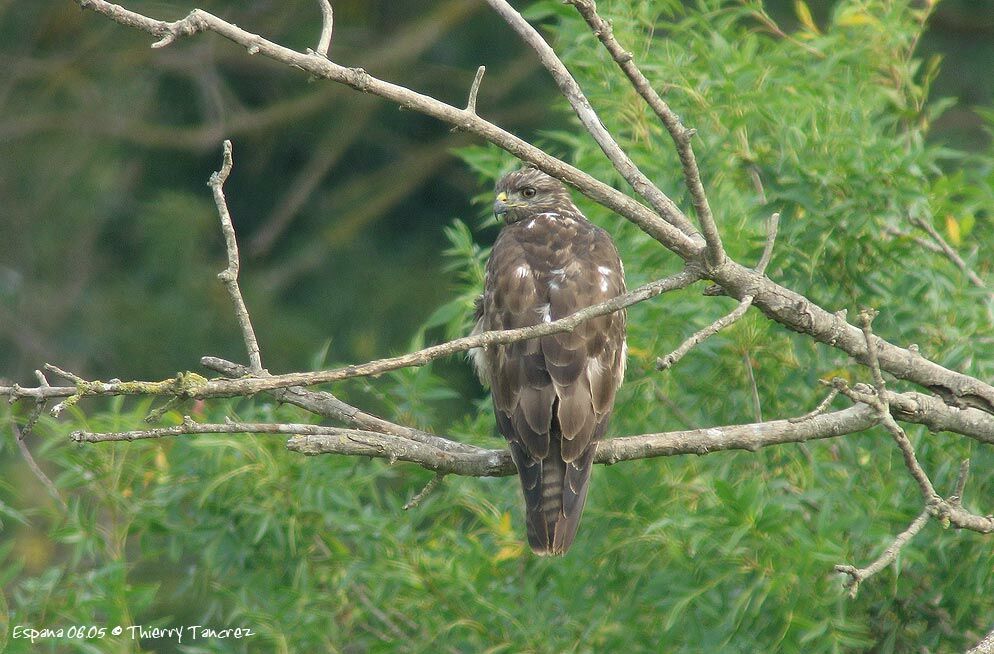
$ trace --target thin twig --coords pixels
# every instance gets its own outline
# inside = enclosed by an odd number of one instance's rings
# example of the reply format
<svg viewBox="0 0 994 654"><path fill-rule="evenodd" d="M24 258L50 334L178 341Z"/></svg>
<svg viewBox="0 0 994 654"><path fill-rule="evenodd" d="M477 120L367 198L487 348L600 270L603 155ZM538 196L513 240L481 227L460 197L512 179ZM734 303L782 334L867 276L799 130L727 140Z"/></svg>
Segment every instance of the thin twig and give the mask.
<svg viewBox="0 0 994 654"><path fill-rule="evenodd" d="M425 485L426 486L401 508L406 511L419 506L424 499L440 485L444 477L444 473L439 472Z"/></svg>
<svg viewBox="0 0 994 654"><path fill-rule="evenodd" d="M730 313L716 320L710 325L698 331L683 342L680 346L670 353L656 360L656 370L664 370L671 367L686 355L689 351L702 342L740 319L747 311L754 301L754 294L743 297L738 306ZM767 234L763 253L755 269L756 273L763 274L771 259L778 231L780 213L773 213L767 221Z"/></svg>
<svg viewBox="0 0 994 654"><path fill-rule="evenodd" d="M930 511L926 509L903 531L899 534L878 558L869 565L863 568L857 568L851 565L838 565L834 567L835 571L846 574L848 578L844 584L851 598L855 598L861 583L876 574L895 561L900 551L925 525L931 517Z"/></svg>
<svg viewBox="0 0 994 654"><path fill-rule="evenodd" d="M802 422L824 413L839 394L839 389L832 388L827 396L817 405L815 409L805 415L789 419L793 422Z"/></svg>
<svg viewBox="0 0 994 654"><path fill-rule="evenodd" d="M972 284L978 288L987 291L989 298L994 298L994 293L977 274L973 271L956 251L942 236L934 227L930 222L919 217L911 217L911 222L926 232L935 242L946 257L957 266Z"/></svg>
<svg viewBox="0 0 994 654"><path fill-rule="evenodd" d="M356 585L355 590L356 594L360 601L367 610L383 624L386 626L393 636L403 642L409 640L409 635L402 630L380 609L373 604L363 589L362 585ZM386 642L392 642L388 638Z"/></svg>
<svg viewBox="0 0 994 654"><path fill-rule="evenodd" d="M743 361L750 387L752 403L755 421L759 423L763 422L762 413L762 408L756 380L753 370L752 360L747 350L743 354Z"/></svg>
<svg viewBox="0 0 994 654"><path fill-rule="evenodd" d="M51 364L46 363L42 365L46 371L57 375L74 383L78 384L86 382L82 378L72 372L66 371ZM47 387L48 383L46 382L43 386Z"/></svg>
<svg viewBox="0 0 994 654"><path fill-rule="evenodd" d="M767 198L759 169L755 164L751 164L746 168L759 198L760 204L765 205L767 204Z"/></svg>
<svg viewBox="0 0 994 654"><path fill-rule="evenodd" d="M766 269L772 258L773 253L779 226L780 215L778 212L772 214L767 221L766 228L766 238L762 255L754 270L761 275L764 275Z"/></svg>
<svg viewBox="0 0 994 654"><path fill-rule="evenodd" d="M966 483L970 468L970 459L964 459L961 463L953 494L949 499L950 502L960 506L962 505L962 499L964 495Z"/></svg>
<svg viewBox="0 0 994 654"><path fill-rule="evenodd" d="M688 338L672 352L656 360L656 370L664 370L671 367L680 360L692 349L708 338L735 322L743 316L751 305L753 300L753 296L746 296L732 312L716 320L706 327L698 331Z"/></svg>
<svg viewBox="0 0 994 654"><path fill-rule="evenodd" d="M329 0L318 0L322 15L322 28L315 53L327 58L331 42L333 31L334 16L332 7Z"/></svg>
<svg viewBox="0 0 994 654"><path fill-rule="evenodd" d="M11 414L11 426L15 441L20 452L29 468L35 476L43 485L47 491L55 500L65 513L68 509L67 504L59 492L57 487L38 465L24 440L26 434L22 432ZM44 402L39 402L38 406L43 408Z"/></svg>
<svg viewBox="0 0 994 654"><path fill-rule="evenodd" d="M226 245L228 266L225 270L218 274L218 278L224 283L232 302L248 353L250 366L254 374L263 373L260 350L250 318L238 284L239 266L238 245L223 190L223 186L232 169L232 145L230 140L224 140L223 145L223 161L222 168L211 176L208 185L212 190L217 208Z"/></svg>
<svg viewBox="0 0 994 654"><path fill-rule="evenodd" d="M477 98L481 83L486 70L486 66L480 65L475 76L469 92L466 111L474 115L476 115Z"/></svg>
<svg viewBox="0 0 994 654"><path fill-rule="evenodd" d="M711 211L692 144L696 130L684 127L680 119L659 95L635 63L631 52L625 50L615 38L610 23L598 15L593 0L566 0L566 4L573 5L589 25L593 32L628 78L634 88L662 122L673 140L681 161L685 183L691 197L707 247L707 259L710 265L717 266L724 262L725 256L718 229Z"/></svg>

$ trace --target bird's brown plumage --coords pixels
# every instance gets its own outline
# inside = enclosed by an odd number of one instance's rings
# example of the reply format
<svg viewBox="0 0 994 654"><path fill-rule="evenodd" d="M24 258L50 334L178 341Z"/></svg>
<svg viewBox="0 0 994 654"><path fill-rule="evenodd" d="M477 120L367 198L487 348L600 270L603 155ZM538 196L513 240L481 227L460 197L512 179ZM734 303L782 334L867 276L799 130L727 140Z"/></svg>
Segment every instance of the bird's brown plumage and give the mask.
<svg viewBox="0 0 994 654"><path fill-rule="evenodd" d="M533 550L541 554L563 554L572 544L585 502L596 442L604 435L625 369L625 311L620 311L583 322L573 331L473 351L473 357L482 380L490 385L498 428L507 440L519 474L525 500L528 540ZM624 271L616 249L608 234L588 221L573 203L564 184L534 168L524 168L504 176L496 185L495 213L505 221L487 264L484 293L478 304L476 331L524 327L563 318L583 308L625 293Z"/></svg>

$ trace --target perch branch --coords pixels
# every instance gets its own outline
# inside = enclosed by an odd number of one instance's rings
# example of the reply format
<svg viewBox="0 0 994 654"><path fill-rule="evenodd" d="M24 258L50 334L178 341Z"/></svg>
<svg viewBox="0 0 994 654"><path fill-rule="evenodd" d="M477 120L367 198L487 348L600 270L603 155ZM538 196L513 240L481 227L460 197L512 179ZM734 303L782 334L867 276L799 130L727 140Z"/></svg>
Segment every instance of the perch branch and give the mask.
<svg viewBox="0 0 994 654"><path fill-rule="evenodd" d="M259 345L244 301L238 284L239 266L239 255L236 237L224 194L223 187L232 169L232 145L230 140L224 140L223 145L223 162L220 170L212 174L208 183L212 191L218 212L227 252L228 266L225 270L218 274L218 278L223 282L234 306L235 314L242 332L243 338L248 354L251 368L254 374L260 374L263 370Z"/></svg>
<svg viewBox="0 0 994 654"><path fill-rule="evenodd" d="M187 418L179 426L111 433L73 432L72 439L81 442L126 441L203 433L261 433L290 435L287 446L290 450L310 455L327 454L366 456L411 462L438 473L471 476L502 476L514 474L515 469L508 450L489 450L433 435L434 442L418 442L403 436L365 430L303 424L263 424L228 422L221 424L199 424ZM623 461L686 454L704 455L713 452L731 450L755 451L763 447L837 437L866 430L878 423L880 419L874 407L863 402L845 409L815 416L803 421L785 420L620 437L599 442L594 461L601 464L613 464ZM938 399L914 393L892 394L891 405L900 405L905 418L933 427L958 432L972 426L969 417L964 419L963 413L985 414L971 409L961 410L944 406ZM988 442L994 442L994 424L988 423Z"/></svg>
<svg viewBox="0 0 994 654"><path fill-rule="evenodd" d="M258 433L289 436L287 449L309 455L326 453L382 458L392 461L408 461L439 473L469 476L508 476L516 472L508 450L493 450L465 445L466 451L447 451L400 437L368 431L307 424L282 424L227 422L219 424L198 423L186 416L180 425L143 430L103 433L74 431L69 438L80 443L129 441L198 434ZM768 446L834 437L865 430L877 422L873 409L864 405L856 405L843 410L823 415L799 424L785 420L615 438L598 443L595 463L612 464L628 460L685 454L701 455L724 450L756 450Z"/></svg>
<svg viewBox="0 0 994 654"><path fill-rule="evenodd" d="M712 265L719 265L725 256L719 233L704 188L692 143L696 130L685 127L679 117L658 94L636 64L632 53L624 49L614 36L612 25L598 14L593 0L566 0L566 4L573 5L627 77L634 88L661 121L673 140L681 162L685 184L689 192L707 247L708 262Z"/></svg>
<svg viewBox="0 0 994 654"><path fill-rule="evenodd" d="M700 278L697 271L689 267L675 275L652 282L605 302L590 306L559 320L518 329L490 331L457 339L403 355L330 370L234 379L208 380L192 373L180 373L175 379L152 382L108 382L79 380L75 387L62 387L27 389L19 387L0 387L0 394L17 399L24 397L42 398L68 396L66 401L73 405L80 397L106 395L177 395L186 399L239 396L280 388L318 384L365 376L373 376L401 368L422 366L435 359L477 347L514 342L551 334L571 331L583 322L598 316L614 312L664 293L686 287Z"/></svg>

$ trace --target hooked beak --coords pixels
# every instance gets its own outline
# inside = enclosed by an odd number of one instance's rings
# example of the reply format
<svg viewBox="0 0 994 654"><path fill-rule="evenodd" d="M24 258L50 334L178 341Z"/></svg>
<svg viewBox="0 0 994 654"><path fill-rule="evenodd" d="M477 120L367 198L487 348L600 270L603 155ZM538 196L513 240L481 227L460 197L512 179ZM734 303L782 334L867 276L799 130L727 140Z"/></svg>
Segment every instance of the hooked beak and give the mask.
<svg viewBox="0 0 994 654"><path fill-rule="evenodd" d="M498 221L502 219L505 214L509 211L510 207L507 203L508 196L506 192L501 192L496 197L493 207L494 216Z"/></svg>

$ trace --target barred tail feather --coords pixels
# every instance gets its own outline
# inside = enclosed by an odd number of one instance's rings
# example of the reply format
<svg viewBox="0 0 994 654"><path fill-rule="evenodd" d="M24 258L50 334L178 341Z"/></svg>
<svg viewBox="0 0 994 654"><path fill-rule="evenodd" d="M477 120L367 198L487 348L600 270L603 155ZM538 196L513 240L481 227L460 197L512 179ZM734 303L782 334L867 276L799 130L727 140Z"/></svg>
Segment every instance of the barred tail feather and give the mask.
<svg viewBox="0 0 994 654"><path fill-rule="evenodd" d="M561 455L561 436L557 433L552 433L548 455L541 459L533 458L520 447L512 446L511 450L519 471L525 503L527 533L529 544L535 553L541 555L561 555L566 553L572 544L576 535L586 498L595 444L591 444L575 462L565 462Z"/></svg>

